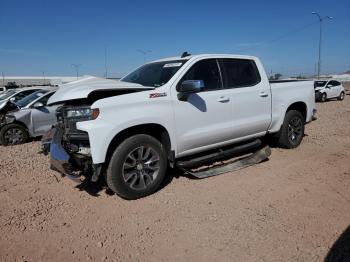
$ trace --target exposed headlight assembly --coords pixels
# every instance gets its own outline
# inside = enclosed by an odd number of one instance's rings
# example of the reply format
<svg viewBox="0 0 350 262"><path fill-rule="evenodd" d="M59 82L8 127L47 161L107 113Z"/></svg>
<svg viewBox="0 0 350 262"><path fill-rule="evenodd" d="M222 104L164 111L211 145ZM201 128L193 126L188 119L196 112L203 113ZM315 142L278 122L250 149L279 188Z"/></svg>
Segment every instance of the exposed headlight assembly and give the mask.
<svg viewBox="0 0 350 262"><path fill-rule="evenodd" d="M68 109L66 112L66 117L69 118L74 118L88 120L93 120L97 118L99 114L99 110L98 108L94 109L92 109L89 107L78 107L76 108Z"/></svg>

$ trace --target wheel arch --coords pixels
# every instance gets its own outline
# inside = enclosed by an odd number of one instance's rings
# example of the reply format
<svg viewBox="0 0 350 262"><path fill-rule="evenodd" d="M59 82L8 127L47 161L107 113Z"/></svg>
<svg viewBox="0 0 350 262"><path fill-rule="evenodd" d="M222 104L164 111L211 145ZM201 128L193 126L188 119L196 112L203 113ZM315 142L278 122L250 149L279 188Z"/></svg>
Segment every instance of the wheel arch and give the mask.
<svg viewBox="0 0 350 262"><path fill-rule="evenodd" d="M149 135L155 138L162 143L167 153L168 159L173 160L173 157L171 139L168 131L163 125L152 123L148 124L142 124L133 126L123 130L116 134L111 141L108 146L108 147L105 159L105 163L109 163L111 157L113 153L120 143L126 139L134 135L139 134L144 134Z"/></svg>
<svg viewBox="0 0 350 262"><path fill-rule="evenodd" d="M307 115L308 109L306 103L301 101L297 101L299 102L295 102L288 106L288 107L285 113L284 118L286 117L287 112L291 111L289 110L294 110L299 111L303 116L305 122L307 118Z"/></svg>
<svg viewBox="0 0 350 262"><path fill-rule="evenodd" d="M25 129L28 134L30 134L29 131L28 127L22 122L17 120L14 120L13 122L6 124L0 128L3 128L11 124L15 124L19 125Z"/></svg>

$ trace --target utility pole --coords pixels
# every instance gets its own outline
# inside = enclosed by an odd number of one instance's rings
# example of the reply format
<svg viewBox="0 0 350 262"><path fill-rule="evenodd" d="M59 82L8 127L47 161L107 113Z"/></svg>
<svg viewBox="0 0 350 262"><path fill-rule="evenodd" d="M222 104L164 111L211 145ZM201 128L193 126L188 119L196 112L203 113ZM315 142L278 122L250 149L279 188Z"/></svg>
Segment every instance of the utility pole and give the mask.
<svg viewBox="0 0 350 262"><path fill-rule="evenodd" d="M143 55L143 61L145 64L146 60L146 56L147 54L152 52L152 50L148 50L136 49L138 50L135 50Z"/></svg>
<svg viewBox="0 0 350 262"><path fill-rule="evenodd" d="M321 53L322 35L322 24L325 19L329 19L329 20L333 19L333 17L327 16L322 17L318 12L312 12L312 14L316 15L318 17L320 24L319 42L318 59L318 69L317 71L318 79L320 79L321 69Z"/></svg>
<svg viewBox="0 0 350 262"><path fill-rule="evenodd" d="M80 64L71 64L71 66L73 66L75 68L76 72L76 77L78 81L79 73L79 67L83 66Z"/></svg>
<svg viewBox="0 0 350 262"><path fill-rule="evenodd" d="M5 86L5 79L3 71L2 74L3 86Z"/></svg>

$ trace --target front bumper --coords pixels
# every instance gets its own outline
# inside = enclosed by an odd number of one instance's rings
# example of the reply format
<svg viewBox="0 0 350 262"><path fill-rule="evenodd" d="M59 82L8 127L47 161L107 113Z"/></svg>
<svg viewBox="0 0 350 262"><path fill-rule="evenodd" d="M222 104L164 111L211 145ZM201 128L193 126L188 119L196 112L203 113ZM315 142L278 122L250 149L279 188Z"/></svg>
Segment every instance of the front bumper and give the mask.
<svg viewBox="0 0 350 262"><path fill-rule="evenodd" d="M89 177L92 182L96 182L100 176L102 168L102 164L91 164L88 158L78 159L75 155L68 152L64 147L62 142L63 134L63 130L58 127L54 127L43 137L42 144L42 152L50 155L50 168L75 181L76 182L80 182L82 176Z"/></svg>
<svg viewBox="0 0 350 262"><path fill-rule="evenodd" d="M46 138L46 147L48 142L49 144L50 164L50 168L53 170L58 172L76 181L80 181L80 176L74 175L74 170L71 157L66 151L63 147L62 144L63 131L61 129L57 128L53 128L51 131L50 135L52 136L51 142L49 142L49 138Z"/></svg>

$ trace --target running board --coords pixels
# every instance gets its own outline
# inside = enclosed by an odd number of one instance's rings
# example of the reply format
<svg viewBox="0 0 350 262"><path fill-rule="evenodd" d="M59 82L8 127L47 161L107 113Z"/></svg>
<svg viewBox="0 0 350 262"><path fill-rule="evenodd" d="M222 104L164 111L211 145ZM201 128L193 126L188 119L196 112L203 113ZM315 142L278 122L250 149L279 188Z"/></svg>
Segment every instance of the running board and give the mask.
<svg viewBox="0 0 350 262"><path fill-rule="evenodd" d="M203 165L204 165L209 162L213 163L214 162L224 158L232 157L234 155L241 154L256 149L262 145L262 143L260 139L255 139L255 140L247 142L243 144L237 145L233 147L215 152L187 160L178 161L176 162L176 166L183 169L189 169Z"/></svg>
<svg viewBox="0 0 350 262"><path fill-rule="evenodd" d="M218 175L225 173L230 172L236 171L259 163L267 159L271 154L271 150L269 146L265 146L248 156L246 156L229 163L215 167L202 169L203 170L195 171L189 170L180 166L177 166L186 173L200 179Z"/></svg>

